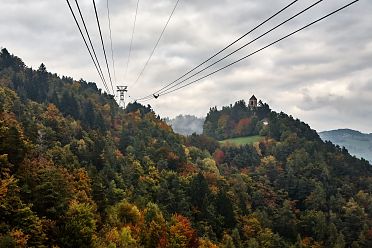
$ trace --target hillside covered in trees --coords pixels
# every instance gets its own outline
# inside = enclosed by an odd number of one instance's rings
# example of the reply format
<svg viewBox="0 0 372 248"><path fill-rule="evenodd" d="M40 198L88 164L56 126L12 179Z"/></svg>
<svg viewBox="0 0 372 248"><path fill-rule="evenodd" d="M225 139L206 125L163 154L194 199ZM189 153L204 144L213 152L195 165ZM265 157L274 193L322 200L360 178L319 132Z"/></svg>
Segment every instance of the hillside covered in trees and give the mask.
<svg viewBox="0 0 372 248"><path fill-rule="evenodd" d="M339 129L335 130L320 132L319 134L322 139L326 141L330 141L335 144L346 147L350 153L354 155L359 158L363 158L367 160L372 164L372 134L367 134L357 131L349 129Z"/></svg>
<svg viewBox="0 0 372 248"><path fill-rule="evenodd" d="M3 49L0 54L0 247L211 247L234 248L249 247L372 247L372 169L368 162L351 156L347 150L322 141L316 132L307 125L285 114L271 111L266 104L262 112L252 113L242 101L220 111L212 107L204 126L205 134L186 137L177 134L149 107L134 102L122 111L112 97L102 92L93 84L51 74L43 64L36 70L26 67L22 60ZM259 133L266 138L254 145L234 146L221 146L215 139ZM260 124L265 119L270 123L265 127Z"/></svg>
<svg viewBox="0 0 372 248"><path fill-rule="evenodd" d="M218 140L223 140L229 138L254 135L259 135L257 134L266 135L266 129L265 124L270 115L271 111L269 105L260 101L257 107L253 108L249 107L244 100L239 100L233 106L232 104L219 110L215 107L211 108L207 116L203 126L203 133Z"/></svg>

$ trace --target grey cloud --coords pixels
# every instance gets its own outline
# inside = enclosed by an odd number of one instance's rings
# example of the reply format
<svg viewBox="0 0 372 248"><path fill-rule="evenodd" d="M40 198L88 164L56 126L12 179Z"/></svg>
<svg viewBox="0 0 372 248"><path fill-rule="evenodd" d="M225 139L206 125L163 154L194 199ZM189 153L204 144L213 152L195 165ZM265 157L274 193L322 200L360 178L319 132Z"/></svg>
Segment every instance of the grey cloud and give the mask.
<svg viewBox="0 0 372 248"><path fill-rule="evenodd" d="M365 132L372 132L370 125L372 118L372 112L369 107L372 103L371 63L372 59L372 31L372 1L361 1L354 6L228 69L182 90L150 102L154 109L163 116L173 117L182 114L205 115L211 106L220 107L241 99L248 99L253 93L272 106L274 110L286 112L307 122L314 128L321 130L343 127L356 128ZM172 81L292 1L290 0L182 0L144 75L139 82L130 92L132 98L145 95ZM37 0L33 1L17 0L0 0L2 8L7 10L0 15L0 46L7 47L10 51L23 59L28 66L36 67L44 61L49 71L97 82L102 88L101 83L70 14L65 1ZM135 79L150 53L176 0L141 0L131 62L126 82L123 83L136 1L109 0L110 6L118 84L130 84ZM242 50L219 66L222 66L255 50L348 2L347 0L329 0L320 4L308 13L292 21L263 39ZM79 0L85 16L102 65L104 62L93 12L91 0ZM298 2L284 13L244 39L236 46L243 44L283 20L316 1L304 0ZM106 0L97 0L105 41L109 44L107 27Z"/></svg>

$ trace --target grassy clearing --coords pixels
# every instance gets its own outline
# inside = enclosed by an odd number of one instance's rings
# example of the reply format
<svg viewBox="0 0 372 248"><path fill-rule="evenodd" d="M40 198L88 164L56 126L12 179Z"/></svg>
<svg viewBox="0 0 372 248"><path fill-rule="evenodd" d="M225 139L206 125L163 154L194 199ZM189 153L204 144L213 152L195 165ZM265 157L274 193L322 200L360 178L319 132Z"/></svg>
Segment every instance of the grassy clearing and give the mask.
<svg viewBox="0 0 372 248"><path fill-rule="evenodd" d="M231 144L240 145L253 144L257 142L258 142L264 138L263 136L257 135L255 136L240 137L236 138L228 139L222 141L218 141L222 144Z"/></svg>

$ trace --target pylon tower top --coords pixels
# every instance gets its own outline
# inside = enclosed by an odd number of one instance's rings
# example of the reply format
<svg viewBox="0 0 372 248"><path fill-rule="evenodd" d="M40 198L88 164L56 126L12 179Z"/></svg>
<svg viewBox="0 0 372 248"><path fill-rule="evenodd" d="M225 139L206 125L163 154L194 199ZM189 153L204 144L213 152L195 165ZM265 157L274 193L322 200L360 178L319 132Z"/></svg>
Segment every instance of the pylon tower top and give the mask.
<svg viewBox="0 0 372 248"><path fill-rule="evenodd" d="M119 107L125 108L125 94L128 90L128 86L117 86L117 91L119 94Z"/></svg>

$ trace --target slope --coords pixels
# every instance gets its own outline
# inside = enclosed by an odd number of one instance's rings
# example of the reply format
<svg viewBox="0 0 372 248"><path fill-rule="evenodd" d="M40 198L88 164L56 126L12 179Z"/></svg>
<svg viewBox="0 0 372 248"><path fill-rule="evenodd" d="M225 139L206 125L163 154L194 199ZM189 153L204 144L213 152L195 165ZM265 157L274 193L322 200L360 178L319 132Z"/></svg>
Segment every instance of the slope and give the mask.
<svg viewBox="0 0 372 248"><path fill-rule="evenodd" d="M240 129L244 132L258 132L266 138L256 145L234 146L220 146L215 139L206 135L193 135L186 137L178 135L148 106L132 103L124 111L119 108L112 97L99 91L94 84L52 74L43 65L37 70L28 69L21 60L4 49L0 52L0 247L227 247L370 247L372 240L372 195L372 173L370 165L365 161L354 158L345 150L323 141L308 125L285 114L267 110L265 116L270 124L266 126L256 124L254 129ZM220 127L217 133L211 120L210 133L228 136ZM213 109L214 117L219 116L218 109ZM229 120L228 109L222 118ZM248 117L241 107L243 119ZM239 124L239 113L234 116Z"/></svg>
<svg viewBox="0 0 372 248"><path fill-rule="evenodd" d="M347 129L340 129L338 130L327 131L319 133L320 137L324 140L327 140L342 147L344 147L348 149L350 153L360 158L368 159L371 164L372 162L372 134L365 134L358 131Z"/></svg>

